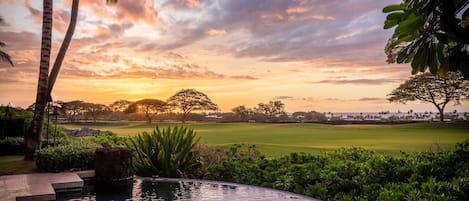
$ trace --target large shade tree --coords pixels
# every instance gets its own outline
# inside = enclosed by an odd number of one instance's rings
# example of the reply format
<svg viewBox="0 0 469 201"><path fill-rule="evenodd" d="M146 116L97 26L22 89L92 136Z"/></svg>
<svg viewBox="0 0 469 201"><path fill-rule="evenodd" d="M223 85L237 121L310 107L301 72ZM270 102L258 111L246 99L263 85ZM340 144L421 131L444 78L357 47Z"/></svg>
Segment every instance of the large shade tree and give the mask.
<svg viewBox="0 0 469 201"><path fill-rule="evenodd" d="M181 121L185 123L189 116L192 111L201 110L217 110L218 108L217 104L213 103L209 97L205 94L194 89L183 89L178 92L169 98L167 102L171 106L177 108L181 110L183 114Z"/></svg>
<svg viewBox="0 0 469 201"><path fill-rule="evenodd" d="M250 109L243 105L239 105L241 106L238 106L232 109L233 114L234 113L239 117L241 121L247 121L249 117L249 115L253 112Z"/></svg>
<svg viewBox="0 0 469 201"><path fill-rule="evenodd" d="M256 111L264 115L271 122L275 120L275 118L279 116L284 113L284 103L280 102L282 101L276 100L278 101L269 101L269 103L259 103L257 108L255 108Z"/></svg>
<svg viewBox="0 0 469 201"><path fill-rule="evenodd" d="M427 73L420 74L413 77L406 81L388 95L389 96L388 100L391 102L395 102L404 103L417 100L433 104L439 110L440 121L444 121L444 110L449 102L453 102L457 105L464 99L469 98L469 81L464 79L460 72L448 72L445 78L440 78L437 76Z"/></svg>
<svg viewBox="0 0 469 201"><path fill-rule="evenodd" d="M145 116L147 125L152 123L152 119L161 112L163 112L167 111L168 107L167 108L167 103L161 100L155 99L143 99L135 102L129 105L127 109L123 112L128 113L143 113Z"/></svg>
<svg viewBox="0 0 469 201"><path fill-rule="evenodd" d="M437 74L441 77L444 77L448 71L461 71L464 77L469 78L469 28L468 23L469 17L468 0L403 0L401 4L390 5L384 8L383 12L388 14L384 24L384 29L389 29L395 27L394 33L386 46L385 51L388 56L388 63L411 63L412 70L412 74L429 71L433 74ZM462 14L462 19L457 18L460 14Z"/></svg>
<svg viewBox="0 0 469 201"><path fill-rule="evenodd" d="M129 106L129 105L133 103L132 101L124 100L118 100L116 101L115 101L109 105L109 106L113 112L124 112Z"/></svg>
<svg viewBox="0 0 469 201"><path fill-rule="evenodd" d="M51 53L53 16L53 0L43 0L43 8L42 33L40 59L38 82L38 87L36 95L34 114L30 129L25 139L25 153L24 160L33 160L34 152L41 147L41 137L46 106L48 102L52 101L51 94L54 85L72 38L76 25L78 14L79 0L73 0L72 5L69 25L53 66L49 75L49 66ZM118 0L107 0L106 3L116 3Z"/></svg>

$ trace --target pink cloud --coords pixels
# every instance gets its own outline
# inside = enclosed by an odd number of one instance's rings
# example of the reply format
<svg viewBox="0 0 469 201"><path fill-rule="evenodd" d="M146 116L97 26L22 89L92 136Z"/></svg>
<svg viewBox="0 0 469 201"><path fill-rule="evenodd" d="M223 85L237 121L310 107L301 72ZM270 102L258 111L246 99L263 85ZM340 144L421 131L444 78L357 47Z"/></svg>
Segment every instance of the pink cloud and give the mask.
<svg viewBox="0 0 469 201"><path fill-rule="evenodd" d="M125 22L140 22L148 24L152 26L159 27L164 26L164 21L159 15L158 11L155 7L153 1L143 0L120 0L114 5L107 5L105 1L84 1L80 4L80 8L88 10L99 17L103 20L107 20L120 23ZM71 4L71 0L67 0L67 4Z"/></svg>

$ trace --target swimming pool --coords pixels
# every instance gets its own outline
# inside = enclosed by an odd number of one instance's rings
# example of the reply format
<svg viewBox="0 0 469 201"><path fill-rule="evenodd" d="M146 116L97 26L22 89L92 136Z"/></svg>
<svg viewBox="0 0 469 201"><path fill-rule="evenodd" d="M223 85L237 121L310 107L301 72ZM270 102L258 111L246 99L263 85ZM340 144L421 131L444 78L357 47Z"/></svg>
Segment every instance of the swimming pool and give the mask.
<svg viewBox="0 0 469 201"><path fill-rule="evenodd" d="M67 200L91 200L102 201L106 200L123 201L141 201L145 200L158 201L236 201L240 200L245 201L306 201L318 201L315 199L288 192L265 188L239 184L224 182L200 180L163 178L136 178L128 190L123 192L110 194L100 193L95 193L92 185L85 188L80 198L64 199Z"/></svg>

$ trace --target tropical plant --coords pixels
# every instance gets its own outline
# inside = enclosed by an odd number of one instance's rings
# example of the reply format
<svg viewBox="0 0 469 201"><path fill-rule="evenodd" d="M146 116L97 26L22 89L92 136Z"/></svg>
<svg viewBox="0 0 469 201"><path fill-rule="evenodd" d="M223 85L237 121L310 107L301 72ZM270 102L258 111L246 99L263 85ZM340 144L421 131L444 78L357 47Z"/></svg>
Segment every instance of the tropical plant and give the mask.
<svg viewBox="0 0 469 201"><path fill-rule="evenodd" d="M175 126L177 127L169 127L161 129L157 126L152 133L144 132L132 138L126 142L126 146L134 150L134 165L137 175L142 176L153 176L155 175L169 177L187 177L191 171L195 170L200 164L197 153L195 153L194 149L200 138L196 138L196 133L190 128Z"/></svg>
<svg viewBox="0 0 469 201"><path fill-rule="evenodd" d="M29 132L28 133L25 138L26 144L24 159L27 160L33 160L35 151L41 147L41 137L45 112L47 102L52 102L51 93L54 85L64 59L75 29L78 15L79 0L73 0L72 3L70 22L65 36L56 58L52 69L49 75L49 66L51 53L52 35L52 30L53 22L52 24L53 12L53 0L43 0L43 18L40 60L38 82L38 86L35 104L34 115ZM107 0L107 4L112 4L117 3L117 0Z"/></svg>
<svg viewBox="0 0 469 201"><path fill-rule="evenodd" d="M428 69L433 74L438 74L443 78L447 71L461 71L464 77L469 77L469 53L466 47L469 43L469 29L467 26L467 21L469 17L468 0L403 0L402 3L386 6L383 10L384 13L388 13L384 25L384 29L389 29L395 27L394 33L386 46L385 51L388 54L388 63L407 63L411 62L412 74L419 72L424 72ZM462 19L455 18L459 13L462 13Z"/></svg>
<svg viewBox="0 0 469 201"><path fill-rule="evenodd" d="M8 62L11 66L14 66L12 61L9 55L3 51L1 49L0 51L0 61L4 62ZM6 46L6 44L0 41L0 47L2 47ZM0 23L3 23L4 21L2 17L0 17Z"/></svg>

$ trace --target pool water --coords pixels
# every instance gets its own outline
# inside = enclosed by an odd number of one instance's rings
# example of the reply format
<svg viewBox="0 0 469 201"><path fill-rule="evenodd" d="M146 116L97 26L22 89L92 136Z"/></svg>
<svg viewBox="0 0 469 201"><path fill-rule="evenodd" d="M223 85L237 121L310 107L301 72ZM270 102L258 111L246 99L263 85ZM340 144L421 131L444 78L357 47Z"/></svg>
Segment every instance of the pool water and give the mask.
<svg viewBox="0 0 469 201"><path fill-rule="evenodd" d="M316 201L315 199L287 192L264 188L238 184L212 181L175 179L151 178L140 178L133 181L133 185L129 186L128 191L110 194L102 193L95 193L93 187L89 185L85 187L80 198L75 198L61 199L75 201L81 200L100 201L107 201L111 200L116 201Z"/></svg>

